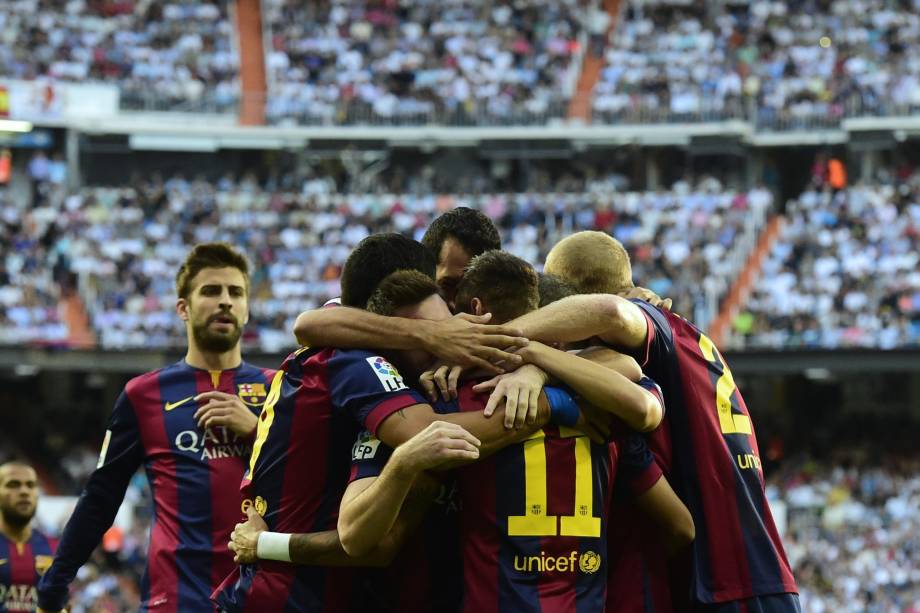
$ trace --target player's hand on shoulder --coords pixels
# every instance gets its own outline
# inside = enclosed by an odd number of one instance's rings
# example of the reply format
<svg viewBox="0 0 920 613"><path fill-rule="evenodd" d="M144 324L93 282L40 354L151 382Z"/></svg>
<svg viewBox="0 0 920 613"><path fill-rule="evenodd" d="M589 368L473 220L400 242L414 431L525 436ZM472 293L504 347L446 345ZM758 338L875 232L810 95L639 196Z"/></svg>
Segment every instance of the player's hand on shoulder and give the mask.
<svg viewBox="0 0 920 613"><path fill-rule="evenodd" d="M231 535L231 540L227 547L234 553L234 561L238 564L254 563L258 560L257 553L258 538L262 532L267 531L268 527L264 520L251 505L247 510L247 520L242 523L237 523Z"/></svg>
<svg viewBox="0 0 920 613"><path fill-rule="evenodd" d="M451 461L478 460L481 441L459 425L441 421L434 421L423 430L395 449L389 462L395 462L395 468L412 477L426 470L433 469Z"/></svg>
<svg viewBox="0 0 920 613"><path fill-rule="evenodd" d="M508 349L525 346L528 342L516 328L503 325L487 325L492 315L488 314L480 316L465 314L459 314L451 318L441 321L417 321L421 328L424 348L436 356L446 364L453 364L469 367L482 368L491 373L498 374L514 368L522 362L521 358Z"/></svg>
<svg viewBox="0 0 920 613"><path fill-rule="evenodd" d="M479 392L492 391L483 414L488 417L504 402L505 411L504 424L506 428L520 428L525 424L532 424L536 422L539 408L539 399L540 393L548 378L544 371L534 365L526 364L514 372L497 376L474 386L473 390Z"/></svg>
<svg viewBox="0 0 920 613"><path fill-rule="evenodd" d="M194 398L197 403L205 403L197 409L194 418L201 429L218 426L225 426L241 436L247 436L253 433L258 423L258 419L238 396L218 391L212 391L200 394Z"/></svg>
<svg viewBox="0 0 920 613"><path fill-rule="evenodd" d="M659 296L654 292L644 287L633 287L618 294L620 297L628 299L638 299L648 303L658 308L666 310L670 310L672 305L672 300L668 298L663 298Z"/></svg>
<svg viewBox="0 0 920 613"><path fill-rule="evenodd" d="M446 401L454 400L458 398L458 381L464 370L463 366L456 365L452 366L445 364L438 364L433 368L423 373L419 378L419 382L425 392L427 397L431 402L435 402L440 398Z"/></svg>

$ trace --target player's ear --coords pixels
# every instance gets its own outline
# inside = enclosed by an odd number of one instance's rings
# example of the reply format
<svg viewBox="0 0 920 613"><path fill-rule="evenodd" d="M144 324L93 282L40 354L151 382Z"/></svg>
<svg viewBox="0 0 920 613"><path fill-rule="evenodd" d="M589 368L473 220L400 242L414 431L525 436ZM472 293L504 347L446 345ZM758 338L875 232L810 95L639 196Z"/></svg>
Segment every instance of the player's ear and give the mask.
<svg viewBox="0 0 920 613"><path fill-rule="evenodd" d="M485 310L482 301L477 297L473 297L470 303L471 311L474 315L479 316L484 314Z"/></svg>
<svg viewBox="0 0 920 613"><path fill-rule="evenodd" d="M188 301L184 298L178 298L176 305L176 311L180 319L187 322L190 318Z"/></svg>

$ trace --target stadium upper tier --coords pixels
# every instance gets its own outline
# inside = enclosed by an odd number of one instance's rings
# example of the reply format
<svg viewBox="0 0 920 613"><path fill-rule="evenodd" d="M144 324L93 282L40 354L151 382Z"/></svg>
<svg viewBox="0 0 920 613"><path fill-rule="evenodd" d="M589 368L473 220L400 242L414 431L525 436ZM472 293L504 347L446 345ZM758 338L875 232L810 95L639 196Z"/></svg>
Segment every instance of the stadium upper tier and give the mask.
<svg viewBox="0 0 920 613"><path fill-rule="evenodd" d="M841 346L889 348L920 344L920 174L881 185L857 185L844 190L809 189L788 206L786 227L765 262L758 282L745 310L736 318L735 327L747 348L788 347L832 348Z"/></svg>
<svg viewBox="0 0 920 613"><path fill-rule="evenodd" d="M348 0L331 3L305 3L298 0L261 0L271 39L267 44L266 69L269 84L266 110L269 121L292 120L301 124L355 123L364 121L425 122L437 117L443 123L464 124L498 123L509 120L538 123L548 118L565 116L567 102L581 66L573 60L578 51L582 26L579 0L536 0L497 4L483 0L430 0L371 2Z"/></svg>
<svg viewBox="0 0 920 613"><path fill-rule="evenodd" d="M600 182L591 193L541 193L477 195L341 195L324 181L308 181L299 193L268 192L252 181L207 183L176 178L117 188L86 188L68 195L60 186L44 191L36 206L23 209L10 202L2 203L3 224L0 228L3 282L0 292L0 344L67 344L68 333L58 306L63 286L73 285L85 303L99 345L104 348L161 348L184 343L184 331L175 313L174 273L194 242L222 239L242 247L252 260L251 320L244 340L267 351L283 351L293 343L291 331L295 315L338 295L340 270L352 247L371 232L397 231L420 237L436 214L458 205L479 207L500 227L506 249L537 264L560 237L581 229L605 229L624 242L632 252L635 277L662 294L673 297L679 311L702 321L709 319L747 254L739 252L741 244L753 244L752 219L763 218L773 199L764 188L739 193L727 190L710 178L694 186L680 182L667 191L616 193Z"/></svg>
<svg viewBox="0 0 920 613"><path fill-rule="evenodd" d="M920 108L920 0L849 0L842 2L649 2L622 0L616 19L604 12L600 0L529 0L496 4L480 0L337 0L333 1L261 0L262 38L249 46L250 64L264 63L266 79L244 82L239 73L244 33L235 25L228 0L152 2L136 0L10 0L0 3L0 77L119 85L121 109L237 112L240 98L263 101L268 123L311 125L537 125L569 117L587 118L581 107L592 108L591 120L598 124L691 122L744 119L764 130L837 126L844 117L908 115Z"/></svg>
<svg viewBox="0 0 920 613"><path fill-rule="evenodd" d="M228 17L225 0L171 0L167 3L129 0L4 0L0 5L0 77L28 80L46 76L56 81L116 83L121 89L121 107L178 109L207 97L216 108L226 110L236 103L239 89L238 72L239 55L233 46L234 28Z"/></svg>
<svg viewBox="0 0 920 613"><path fill-rule="evenodd" d="M606 63L594 94L595 121L680 119L715 120L731 117L748 117L764 127L834 125L844 116L906 114L920 106L920 1L852 0L837 2L750 2L660 3L629 0L606 50Z"/></svg>

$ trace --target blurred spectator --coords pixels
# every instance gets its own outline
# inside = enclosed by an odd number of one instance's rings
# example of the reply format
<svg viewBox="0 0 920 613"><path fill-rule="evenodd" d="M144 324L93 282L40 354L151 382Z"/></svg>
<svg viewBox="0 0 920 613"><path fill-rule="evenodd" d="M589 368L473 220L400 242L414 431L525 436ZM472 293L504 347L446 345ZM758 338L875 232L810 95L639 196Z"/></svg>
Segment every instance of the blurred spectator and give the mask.
<svg viewBox="0 0 920 613"><path fill-rule="evenodd" d="M152 101L162 110L207 97L221 109L230 106L238 97L238 55L232 47L234 32L224 0L172 0L168 3L139 0L73 0L63 3L53 0L4 0L0 5L0 61L4 77L16 79L50 78L59 81L116 83L121 87L123 105L144 107Z"/></svg>
<svg viewBox="0 0 920 613"><path fill-rule="evenodd" d="M792 347L831 348L843 346L888 348L920 344L920 173L902 180L894 178L880 183L858 184L842 190L811 188L788 205L786 226L763 266L760 278L746 308L756 320L747 334L740 330L742 344L747 347Z"/></svg>
<svg viewBox="0 0 920 613"><path fill-rule="evenodd" d="M583 0L532 0L497 4L483 1L405 0L346 0L334 3L304 3L297 0L263 0L263 11L272 36L266 62L269 84L268 116L273 122L288 118L301 123L338 123L373 122L426 123L435 118L454 123L526 122L564 116L581 65L573 60L580 51L581 12L588 3Z"/></svg>

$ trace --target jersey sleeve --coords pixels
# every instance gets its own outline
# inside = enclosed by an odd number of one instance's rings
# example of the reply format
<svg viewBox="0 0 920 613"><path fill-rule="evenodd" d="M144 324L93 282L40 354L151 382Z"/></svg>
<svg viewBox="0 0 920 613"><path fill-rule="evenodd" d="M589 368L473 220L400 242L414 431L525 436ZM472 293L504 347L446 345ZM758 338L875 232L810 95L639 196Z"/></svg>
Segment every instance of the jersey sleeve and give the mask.
<svg viewBox="0 0 920 613"><path fill-rule="evenodd" d="M347 412L360 424L371 433L375 435L380 424L390 415L409 406L428 403L421 395L407 386L398 372L385 358L369 352L356 350L336 350L327 362L328 381L332 403L335 409Z"/></svg>
<svg viewBox="0 0 920 613"><path fill-rule="evenodd" d="M636 357L640 367L644 367L650 362L655 362L675 351L671 327L665 315L657 308L641 300L634 299L630 301L639 307L646 319L648 332L645 346Z"/></svg>
<svg viewBox="0 0 920 613"><path fill-rule="evenodd" d="M619 500L627 500L643 494L656 484L663 474L647 444L645 437L638 433L630 431L617 440L617 444L620 448L616 480L614 486L614 495Z"/></svg>
<svg viewBox="0 0 920 613"><path fill-rule="evenodd" d="M392 454L393 449L384 444L367 430L361 432L352 448L352 461L349 482L371 477L378 477Z"/></svg>
<svg viewBox="0 0 920 613"><path fill-rule="evenodd" d="M653 395L658 402L662 410L662 416L664 416L666 412L666 406L663 393L659 385L654 380L647 376L643 375L639 380L638 385Z"/></svg>
<svg viewBox="0 0 920 613"><path fill-rule="evenodd" d="M42 577L38 587L38 606L45 610L60 610L68 603L68 587L80 567L86 562L105 532L112 524L125 494L129 481L143 461L144 453L135 412L128 395L123 391L116 402L104 439L96 469L91 474L59 541L54 561Z"/></svg>

